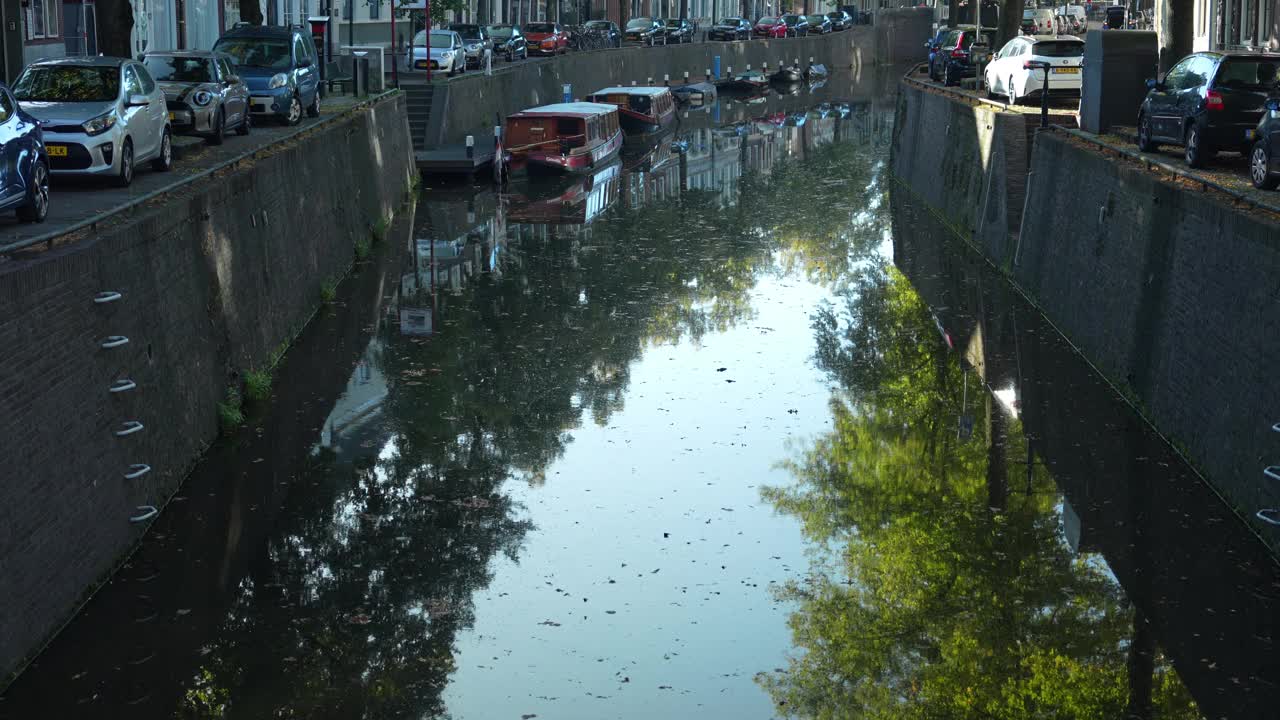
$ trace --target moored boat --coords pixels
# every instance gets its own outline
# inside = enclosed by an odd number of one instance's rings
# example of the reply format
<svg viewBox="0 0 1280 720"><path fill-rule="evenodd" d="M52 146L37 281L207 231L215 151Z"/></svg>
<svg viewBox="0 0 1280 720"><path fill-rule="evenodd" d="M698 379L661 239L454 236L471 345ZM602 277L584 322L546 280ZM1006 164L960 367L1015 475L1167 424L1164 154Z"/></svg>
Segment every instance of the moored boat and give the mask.
<svg viewBox="0 0 1280 720"><path fill-rule="evenodd" d="M767 87L769 78L762 72L755 69L739 74L730 79L721 80L716 83L717 88L724 91L749 92L757 92Z"/></svg>
<svg viewBox="0 0 1280 720"><path fill-rule="evenodd" d="M782 67L770 77L770 81L781 83L799 83L803 78L803 74L799 67L792 66L790 67Z"/></svg>
<svg viewBox="0 0 1280 720"><path fill-rule="evenodd" d="M590 102L614 105L618 108L620 126L626 135L641 135L655 133L670 125L675 119L675 100L670 90L665 87L633 86L615 86L601 89L587 96L586 100Z"/></svg>
<svg viewBox="0 0 1280 720"><path fill-rule="evenodd" d="M530 108L507 117L503 137L512 161L526 163L527 169L574 173L585 172L616 157L622 146L623 134L619 126L618 107L612 104L573 102Z"/></svg>

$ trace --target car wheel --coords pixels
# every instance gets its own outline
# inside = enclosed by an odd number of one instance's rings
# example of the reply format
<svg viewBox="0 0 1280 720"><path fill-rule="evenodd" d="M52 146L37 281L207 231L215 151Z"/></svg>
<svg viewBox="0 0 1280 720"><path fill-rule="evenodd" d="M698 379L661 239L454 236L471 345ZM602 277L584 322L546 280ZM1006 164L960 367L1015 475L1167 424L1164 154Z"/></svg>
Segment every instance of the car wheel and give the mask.
<svg viewBox="0 0 1280 720"><path fill-rule="evenodd" d="M1280 186L1280 176L1271 173L1269 152L1265 141L1259 140L1252 148L1248 156L1249 160L1251 181L1256 188L1267 190L1273 190Z"/></svg>
<svg viewBox="0 0 1280 720"><path fill-rule="evenodd" d="M993 100L997 100L998 96L995 91L990 77L984 77L983 82L987 99Z"/></svg>
<svg viewBox="0 0 1280 720"><path fill-rule="evenodd" d="M41 223L47 218L49 206L49 176L47 168L43 162L37 161L34 165L30 184L28 188L27 201L24 206L17 209L16 214L20 221Z"/></svg>
<svg viewBox="0 0 1280 720"><path fill-rule="evenodd" d="M250 134L252 126L252 116L247 107L243 112L243 117L241 122L237 129L237 134L241 136L246 136Z"/></svg>
<svg viewBox="0 0 1280 720"><path fill-rule="evenodd" d="M321 93L318 86L313 96L313 100L308 108L307 113L308 117L315 118L319 117L321 113Z"/></svg>
<svg viewBox="0 0 1280 720"><path fill-rule="evenodd" d="M509 63L514 62L515 56L512 51L508 50L506 54L506 61Z"/></svg>
<svg viewBox="0 0 1280 720"><path fill-rule="evenodd" d="M1012 76L1007 81L1004 88L1006 93L1007 99L1009 105L1015 105L1019 104L1019 97L1016 92Z"/></svg>
<svg viewBox="0 0 1280 720"><path fill-rule="evenodd" d="M171 170L173 157L172 152L171 134L170 129L166 127L163 134L161 142L160 152L158 156L152 160L152 166L153 170L163 172Z"/></svg>
<svg viewBox="0 0 1280 720"><path fill-rule="evenodd" d="M128 187L132 182L134 171L133 162L134 164L133 145L131 139L127 138L123 141L120 152L119 170L114 180L115 184L119 187Z"/></svg>
<svg viewBox="0 0 1280 720"><path fill-rule="evenodd" d="M1184 151L1184 159L1187 166L1193 168L1201 168L1212 154L1206 144L1201 130L1194 121L1188 127L1185 134Z"/></svg>
<svg viewBox="0 0 1280 720"><path fill-rule="evenodd" d="M291 96L285 120L286 125L293 126L299 123L303 114L303 110L300 98L296 94Z"/></svg>
<svg viewBox="0 0 1280 720"><path fill-rule="evenodd" d="M213 127L210 135L206 137L207 144L216 146L223 144L225 135L225 116L220 108L213 122Z"/></svg>
<svg viewBox="0 0 1280 720"><path fill-rule="evenodd" d="M1138 149L1143 152L1151 152L1158 149L1158 145L1152 139L1152 131L1149 117L1145 114L1142 114L1139 119L1137 130L1137 135L1136 144Z"/></svg>

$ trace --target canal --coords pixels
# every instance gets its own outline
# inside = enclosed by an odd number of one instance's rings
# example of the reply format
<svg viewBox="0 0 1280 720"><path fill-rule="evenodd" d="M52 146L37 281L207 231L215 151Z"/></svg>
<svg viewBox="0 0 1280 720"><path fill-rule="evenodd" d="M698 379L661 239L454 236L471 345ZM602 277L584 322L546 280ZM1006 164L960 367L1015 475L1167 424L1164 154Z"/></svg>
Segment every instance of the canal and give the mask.
<svg viewBox="0 0 1280 720"><path fill-rule="evenodd" d="M513 182L505 191L436 183L339 288L278 367L273 393L201 461L134 555L0 698L0 718L769 718L773 717L996 718L1271 718L1280 699L1280 654L1274 650L1280 578L1274 559L1229 508L995 271L970 252L887 174L894 99L884 94L841 96L840 79L819 91L692 110L674 136L581 179Z"/></svg>

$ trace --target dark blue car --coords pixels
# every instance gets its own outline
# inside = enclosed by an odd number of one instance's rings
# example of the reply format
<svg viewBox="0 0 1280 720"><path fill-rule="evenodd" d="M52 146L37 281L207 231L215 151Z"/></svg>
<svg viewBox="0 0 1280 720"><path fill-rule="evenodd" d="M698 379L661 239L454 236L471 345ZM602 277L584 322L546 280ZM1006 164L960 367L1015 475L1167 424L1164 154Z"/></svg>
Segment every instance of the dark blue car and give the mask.
<svg viewBox="0 0 1280 720"><path fill-rule="evenodd" d="M256 117L277 117L291 126L300 122L304 110L309 117L319 117L322 86L315 48L309 33L300 28L241 25L228 31L215 44L212 50L229 55L234 59L236 72L250 90L250 113Z"/></svg>
<svg viewBox="0 0 1280 720"><path fill-rule="evenodd" d="M46 219L49 206L49 166L40 126L34 118L21 109L7 87L0 83L0 211L15 210L20 221L41 222Z"/></svg>

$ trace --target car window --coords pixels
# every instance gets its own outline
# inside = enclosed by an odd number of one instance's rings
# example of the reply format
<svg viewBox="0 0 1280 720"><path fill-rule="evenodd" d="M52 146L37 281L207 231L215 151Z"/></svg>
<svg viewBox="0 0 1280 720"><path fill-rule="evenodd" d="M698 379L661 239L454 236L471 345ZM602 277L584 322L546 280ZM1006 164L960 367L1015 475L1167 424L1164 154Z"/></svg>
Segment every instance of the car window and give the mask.
<svg viewBox="0 0 1280 720"><path fill-rule="evenodd" d="M1216 62L1210 56L1193 56L1187 72L1183 79L1179 89L1186 90L1201 88L1208 84L1216 69Z"/></svg>
<svg viewBox="0 0 1280 720"><path fill-rule="evenodd" d="M285 39L277 38L243 37L245 38L225 38L215 43L214 50L225 53L234 58L237 65L278 70L290 68L290 45Z"/></svg>
<svg viewBox="0 0 1280 720"><path fill-rule="evenodd" d="M1083 57L1084 43L1065 41L1044 41L1033 44L1033 54L1043 57Z"/></svg>
<svg viewBox="0 0 1280 720"><path fill-rule="evenodd" d="M0 90L0 123L5 123L13 116L14 112L13 104L9 97L8 93Z"/></svg>
<svg viewBox="0 0 1280 720"><path fill-rule="evenodd" d="M940 44L943 47L956 47L960 40L962 34L958 31L950 31Z"/></svg>
<svg viewBox="0 0 1280 720"><path fill-rule="evenodd" d="M1177 90L1181 88L1190 67L1193 57L1188 57L1176 64L1167 74L1164 80L1165 85L1168 90Z"/></svg>
<svg viewBox="0 0 1280 720"><path fill-rule="evenodd" d="M124 84L126 96L130 96L144 94L142 85L133 66L127 66L124 71Z"/></svg>
<svg viewBox="0 0 1280 720"><path fill-rule="evenodd" d="M156 89L156 83L144 65L133 65L132 67L137 73L140 80L142 89L144 94L151 94Z"/></svg>
<svg viewBox="0 0 1280 720"><path fill-rule="evenodd" d="M1215 87L1261 90L1270 89L1275 85L1280 62L1273 58L1228 58L1221 64L1214 82Z"/></svg>
<svg viewBox="0 0 1280 720"><path fill-rule="evenodd" d="M300 36L293 36L293 52L295 63L308 57L305 46L305 44Z"/></svg>
<svg viewBox="0 0 1280 720"><path fill-rule="evenodd" d="M225 80L235 75L235 70L227 59L223 58L219 58L217 62L221 73L222 79Z"/></svg>

